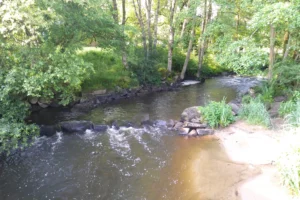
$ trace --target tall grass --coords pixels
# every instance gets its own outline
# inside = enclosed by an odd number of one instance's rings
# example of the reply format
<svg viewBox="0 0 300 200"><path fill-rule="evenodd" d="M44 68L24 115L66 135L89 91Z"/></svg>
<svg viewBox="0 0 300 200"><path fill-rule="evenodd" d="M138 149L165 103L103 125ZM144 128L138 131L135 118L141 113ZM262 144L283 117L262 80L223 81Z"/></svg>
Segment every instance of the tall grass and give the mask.
<svg viewBox="0 0 300 200"><path fill-rule="evenodd" d="M296 128L288 130L285 131L285 137L281 140L281 144L280 149L281 147L282 151L281 155L277 161L277 166L280 173L283 184L292 192L292 194L299 197L300 195L300 138L299 131L300 133L300 128L294 129Z"/></svg>
<svg viewBox="0 0 300 200"><path fill-rule="evenodd" d="M247 103L243 103L242 106L239 116L240 118L246 120L248 123L253 124L262 125L268 127L272 126L271 125L271 122L269 114L264 104L259 98L254 98L256 99L249 99L249 102Z"/></svg>
<svg viewBox="0 0 300 200"><path fill-rule="evenodd" d="M221 127L225 127L232 123L234 121L234 117L232 113L232 110L230 106L226 104L225 99L224 99L220 102L211 101L208 105L207 105L204 107L200 107L199 109L204 119L208 124L210 127L215 128L221 126Z"/></svg>

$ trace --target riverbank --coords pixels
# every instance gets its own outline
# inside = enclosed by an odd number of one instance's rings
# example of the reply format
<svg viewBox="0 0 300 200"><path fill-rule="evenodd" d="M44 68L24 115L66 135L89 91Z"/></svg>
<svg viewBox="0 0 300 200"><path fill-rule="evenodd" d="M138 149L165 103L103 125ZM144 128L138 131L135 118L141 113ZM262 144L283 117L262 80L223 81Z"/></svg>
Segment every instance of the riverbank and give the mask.
<svg viewBox="0 0 300 200"><path fill-rule="evenodd" d="M215 163L216 174L221 176L208 177L206 178L211 178L210 183L216 182L216 188L211 189L215 193L206 193L210 196L201 197L201 191L203 194L203 188L200 188L206 183L204 178L202 177L205 173L203 171L203 164L202 160L203 156L203 152L198 152L198 154L195 158L191 170L195 172L194 177L195 187L199 188L200 199L211 198L209 199L240 200L287 200L292 199L287 190L281 184L278 171L275 164L280 153L279 142L284 136L283 131L280 129L270 130L260 126L250 125L242 121L237 121L226 128L217 130L216 131L214 136L218 141L221 147L224 151L226 155L221 156L229 159L227 165L219 164L225 161L217 160L213 156L211 163ZM212 136L204 136L208 137Z"/></svg>

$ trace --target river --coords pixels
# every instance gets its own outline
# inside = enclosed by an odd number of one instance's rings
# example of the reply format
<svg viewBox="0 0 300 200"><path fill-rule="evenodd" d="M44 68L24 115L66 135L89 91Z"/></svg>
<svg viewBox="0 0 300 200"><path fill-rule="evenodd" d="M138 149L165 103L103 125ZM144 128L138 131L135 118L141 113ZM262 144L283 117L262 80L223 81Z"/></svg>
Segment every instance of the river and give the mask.
<svg viewBox="0 0 300 200"><path fill-rule="evenodd" d="M245 170L245 166L233 163L229 159L216 138L212 136L200 138L187 138L178 136L176 132L158 127L130 128L122 127L118 130L111 128L104 133L88 131L84 134L70 134L58 133L52 137L39 137L32 146L12 156L5 162L0 162L0 200L35 199L58 199L67 200L71 199L136 200L149 200L164 199L169 200L184 199L214 200L223 199L231 199L235 192L231 188L234 183L240 180L239 173ZM159 120L179 119L181 112L187 107L204 104L211 100L219 101L225 97L227 102L234 99L239 92L246 90L258 82L255 78L220 77L207 80L204 84L183 87L176 91L157 93L135 98L119 100L104 106L99 107L79 118L92 121L97 124L108 123L114 120L119 122L130 121L138 124L143 119ZM52 114L36 116L35 120L39 123L50 121L62 120L61 115Z"/></svg>

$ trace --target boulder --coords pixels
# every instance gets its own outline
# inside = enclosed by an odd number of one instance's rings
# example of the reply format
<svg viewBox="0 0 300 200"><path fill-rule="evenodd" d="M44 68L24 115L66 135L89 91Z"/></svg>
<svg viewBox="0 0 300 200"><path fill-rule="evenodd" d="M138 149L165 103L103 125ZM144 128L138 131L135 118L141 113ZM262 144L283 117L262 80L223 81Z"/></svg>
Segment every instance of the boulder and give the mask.
<svg viewBox="0 0 300 200"><path fill-rule="evenodd" d="M42 125L38 128L40 128L40 136L45 136L50 137L56 134L56 133L61 131L60 127L56 125Z"/></svg>
<svg viewBox="0 0 300 200"><path fill-rule="evenodd" d="M188 135L190 130L189 128L180 128L179 130L179 134L182 135Z"/></svg>
<svg viewBox="0 0 300 200"><path fill-rule="evenodd" d="M68 121L64 122L61 122L60 125L62 131L66 133L83 133L88 129L93 129L93 123L89 121Z"/></svg>
<svg viewBox="0 0 300 200"><path fill-rule="evenodd" d="M232 103L228 103L228 104L231 108L233 112L234 115L237 115L238 114L240 110L240 106L238 104Z"/></svg>
<svg viewBox="0 0 300 200"><path fill-rule="evenodd" d="M186 124L185 122L183 126L186 128L195 128L193 129L200 128L205 128L208 126L206 124L194 123L190 122L186 122Z"/></svg>
<svg viewBox="0 0 300 200"><path fill-rule="evenodd" d="M176 130L178 130L183 127L183 123L182 122L179 122L175 123L175 124L173 128Z"/></svg>
<svg viewBox="0 0 300 200"><path fill-rule="evenodd" d="M197 136L198 135L196 130L194 129L193 129L187 134L190 136Z"/></svg>
<svg viewBox="0 0 300 200"><path fill-rule="evenodd" d="M105 132L108 128L108 126L106 125L94 125L94 131L97 132Z"/></svg>
<svg viewBox="0 0 300 200"><path fill-rule="evenodd" d="M190 122L194 119L201 119L201 115L199 109L199 107L197 106L193 106L195 107L190 107L185 109L182 113L181 116L181 120L182 122L186 121Z"/></svg>
<svg viewBox="0 0 300 200"><path fill-rule="evenodd" d="M214 133L214 130L210 129L196 129L197 133L199 136L210 135Z"/></svg>

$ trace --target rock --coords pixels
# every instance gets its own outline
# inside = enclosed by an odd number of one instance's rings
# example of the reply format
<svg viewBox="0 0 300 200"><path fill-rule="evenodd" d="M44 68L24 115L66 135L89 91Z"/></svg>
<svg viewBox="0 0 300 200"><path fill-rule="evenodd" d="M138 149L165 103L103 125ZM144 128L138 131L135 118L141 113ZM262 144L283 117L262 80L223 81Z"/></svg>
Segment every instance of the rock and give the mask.
<svg viewBox="0 0 300 200"><path fill-rule="evenodd" d="M154 124L154 122L150 120L145 120L141 122L141 125L146 126L153 126Z"/></svg>
<svg viewBox="0 0 300 200"><path fill-rule="evenodd" d="M113 128L117 130L119 130L120 127L117 121L112 121L111 126Z"/></svg>
<svg viewBox="0 0 300 200"><path fill-rule="evenodd" d="M190 136L197 136L198 135L196 130L194 129L193 129L187 134Z"/></svg>
<svg viewBox="0 0 300 200"><path fill-rule="evenodd" d="M191 122L194 123L201 123L201 119L199 118L194 118L196 119L192 119Z"/></svg>
<svg viewBox="0 0 300 200"><path fill-rule="evenodd" d="M175 121L171 119L166 122L167 124L168 129L169 128L173 128L175 125Z"/></svg>
<svg viewBox="0 0 300 200"><path fill-rule="evenodd" d="M106 125L94 125L94 131L97 132L105 132L108 128L108 126Z"/></svg>
<svg viewBox="0 0 300 200"><path fill-rule="evenodd" d="M240 110L240 106L234 103L228 103L228 104L231 108L235 116L236 115L238 114Z"/></svg>
<svg viewBox="0 0 300 200"><path fill-rule="evenodd" d="M106 93L106 89L102 90L97 90L92 92L93 95L102 95Z"/></svg>
<svg viewBox="0 0 300 200"><path fill-rule="evenodd" d="M177 122L176 124L175 122L174 129L177 130L178 130L183 127L183 123L181 122Z"/></svg>
<svg viewBox="0 0 300 200"><path fill-rule="evenodd" d="M189 128L180 128L179 130L179 134L182 135L188 135L188 134L190 130Z"/></svg>
<svg viewBox="0 0 300 200"><path fill-rule="evenodd" d="M274 98L274 102L282 102L287 100L288 99L284 96L278 96Z"/></svg>
<svg viewBox="0 0 300 200"><path fill-rule="evenodd" d="M189 122L193 120L194 119L201 119L201 115L199 109L199 107L197 106L193 106L195 107L190 107L185 109L182 113L181 116L181 120L182 122L186 121L190 121Z"/></svg>
<svg viewBox="0 0 300 200"><path fill-rule="evenodd" d="M214 130L210 129L196 129L197 133L199 136L210 135L214 133Z"/></svg>
<svg viewBox="0 0 300 200"><path fill-rule="evenodd" d="M120 126L128 128L131 127L137 127L137 125L135 123L127 121L126 121L124 122L123 122Z"/></svg>
<svg viewBox="0 0 300 200"><path fill-rule="evenodd" d="M83 133L88 129L93 129L93 123L89 121L67 121L65 122L61 122L60 125L62 131L66 133L75 133L73 132L79 133Z"/></svg>
<svg viewBox="0 0 300 200"><path fill-rule="evenodd" d="M160 127L167 127L167 122L162 120L156 120L154 123L155 126Z"/></svg>
<svg viewBox="0 0 300 200"><path fill-rule="evenodd" d="M38 98L34 97L30 99L29 100L30 104L37 104L38 100Z"/></svg>
<svg viewBox="0 0 300 200"><path fill-rule="evenodd" d="M193 129L200 128L205 128L208 126L206 124L202 124L189 122L186 122L186 124L185 122L183 126L186 128L195 128Z"/></svg>
<svg viewBox="0 0 300 200"><path fill-rule="evenodd" d="M40 128L40 136L45 136L50 137L54 135L58 132L61 131L60 127L56 125L42 125L38 128Z"/></svg>
<svg viewBox="0 0 300 200"><path fill-rule="evenodd" d="M38 102L38 105L43 108L47 108L49 105L49 104Z"/></svg>

